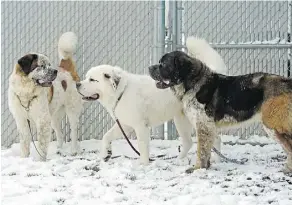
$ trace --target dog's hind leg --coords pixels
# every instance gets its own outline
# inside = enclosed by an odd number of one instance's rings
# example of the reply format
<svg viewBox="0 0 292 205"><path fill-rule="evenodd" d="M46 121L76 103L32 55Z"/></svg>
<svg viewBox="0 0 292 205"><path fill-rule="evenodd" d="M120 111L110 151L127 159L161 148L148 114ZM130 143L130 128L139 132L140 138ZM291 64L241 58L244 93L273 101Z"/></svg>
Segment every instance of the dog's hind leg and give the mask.
<svg viewBox="0 0 292 205"><path fill-rule="evenodd" d="M70 123L71 133L70 131L71 143L71 153L72 155L76 155L80 150L78 144L78 137L77 133L78 127L79 118L81 110L74 109L70 110L66 109L66 113L68 117Z"/></svg>
<svg viewBox="0 0 292 205"><path fill-rule="evenodd" d="M292 173L292 133L291 135L276 133L276 137L278 142L282 145L283 149L285 150L287 154L287 158L285 166L283 169L283 172L286 173Z"/></svg>
<svg viewBox="0 0 292 205"><path fill-rule="evenodd" d="M138 142L138 146L140 153L140 162L144 165L148 165L149 163L149 150L150 134L150 130L148 127L140 125L141 126L137 127L134 128L136 133Z"/></svg>
<svg viewBox="0 0 292 205"><path fill-rule="evenodd" d="M64 107L62 107L52 115L52 119L51 124L52 127L55 132L57 140L57 153L61 153L64 140L64 138L61 127L61 123L62 119L65 115Z"/></svg>
<svg viewBox="0 0 292 205"><path fill-rule="evenodd" d="M123 137L123 135L117 123L115 123L112 128L108 131L106 133L103 137L102 141L101 156L104 161L108 161L110 158L112 154L112 150L111 143L112 141ZM134 130L130 127L122 124L123 125L121 125L126 135L129 136L130 132Z"/></svg>
<svg viewBox="0 0 292 205"><path fill-rule="evenodd" d="M185 115L182 113L181 115L177 116L174 117L174 122L179 135L181 140L182 145L182 149L179 154L179 158L182 159L186 157L188 152L192 146L192 141L191 137L192 131L192 126L191 124Z"/></svg>
<svg viewBox="0 0 292 205"><path fill-rule="evenodd" d="M264 125L263 127L266 132L268 135L270 137L274 139L282 146L284 150L287 154L287 158L285 166L283 170L283 172L288 173L288 172L292 172L292 134L290 135L285 134L281 134L269 128L268 128Z"/></svg>
<svg viewBox="0 0 292 205"><path fill-rule="evenodd" d="M25 158L29 156L30 154L30 146L31 138L30 131L28 125L27 119L23 118L22 119L19 115L18 118L15 118L16 123L19 134L20 140L20 145L21 157Z"/></svg>

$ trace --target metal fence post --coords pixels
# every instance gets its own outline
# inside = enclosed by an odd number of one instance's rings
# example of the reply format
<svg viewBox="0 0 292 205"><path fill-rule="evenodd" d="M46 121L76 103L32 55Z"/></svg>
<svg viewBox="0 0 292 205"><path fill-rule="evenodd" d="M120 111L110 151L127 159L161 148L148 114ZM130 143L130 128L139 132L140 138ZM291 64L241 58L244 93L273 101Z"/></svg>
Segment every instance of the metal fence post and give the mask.
<svg viewBox="0 0 292 205"><path fill-rule="evenodd" d="M168 52L172 51L172 35L173 29L172 31L173 21L174 19L172 13L173 1L169 1L168 4L167 14L168 22L167 29L166 44L166 52ZM173 120L172 120L165 123L166 134L165 138L168 140L170 140L174 139L174 136L175 132Z"/></svg>
<svg viewBox="0 0 292 205"><path fill-rule="evenodd" d="M170 12L172 19L172 50L177 50L182 48L182 8L182 2L180 1L171 1L170 4Z"/></svg>
<svg viewBox="0 0 292 205"><path fill-rule="evenodd" d="M157 1L156 3L155 1L156 7L156 9L154 13L154 39L153 58L153 63L157 63L161 57L165 52L165 35L166 31L165 26L165 1ZM153 135L161 139L164 139L164 125L161 125L154 128L154 132Z"/></svg>
<svg viewBox="0 0 292 205"><path fill-rule="evenodd" d="M169 23L168 28L168 39L167 52L173 51L174 50L178 50L182 48L182 2L180 1L169 1L168 20ZM169 121L167 124L167 139L172 140L177 138L177 134L173 121Z"/></svg>

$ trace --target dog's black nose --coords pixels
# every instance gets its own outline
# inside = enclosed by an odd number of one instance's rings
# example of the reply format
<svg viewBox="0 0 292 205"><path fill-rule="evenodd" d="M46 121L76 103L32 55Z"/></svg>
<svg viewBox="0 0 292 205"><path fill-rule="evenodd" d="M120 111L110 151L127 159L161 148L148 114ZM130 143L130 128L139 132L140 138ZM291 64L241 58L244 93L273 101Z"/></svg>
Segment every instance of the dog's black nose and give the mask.
<svg viewBox="0 0 292 205"><path fill-rule="evenodd" d="M57 74L58 72L58 70L54 70L54 74Z"/></svg>
<svg viewBox="0 0 292 205"><path fill-rule="evenodd" d="M148 68L150 72L155 70L156 69L156 65L151 65L153 66L149 66Z"/></svg>
<svg viewBox="0 0 292 205"><path fill-rule="evenodd" d="M77 82L76 84L76 88L79 88L81 85L81 83Z"/></svg>

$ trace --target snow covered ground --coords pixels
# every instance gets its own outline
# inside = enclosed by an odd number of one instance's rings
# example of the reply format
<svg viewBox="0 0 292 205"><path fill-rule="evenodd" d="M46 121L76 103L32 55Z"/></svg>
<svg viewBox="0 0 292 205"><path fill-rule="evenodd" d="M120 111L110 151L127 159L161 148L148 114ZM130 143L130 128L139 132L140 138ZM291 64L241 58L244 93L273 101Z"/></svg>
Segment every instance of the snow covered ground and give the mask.
<svg viewBox="0 0 292 205"><path fill-rule="evenodd" d="M2 205L43 205L80 204L84 205L121 204L147 204L160 205L164 204L185 205L189 204L196 205L245 205L264 204L287 205L292 204L292 177L287 176L280 172L284 162L285 156L280 146L272 140L261 137L250 137L255 142L259 142L265 146L241 145L230 145L225 143L222 147L222 152L227 156L240 159L246 157L249 161L244 165L238 165L224 162L213 164L210 170L198 170L191 174L184 173L185 169L189 167L189 160L180 161L176 159L170 160L156 160L146 167L139 165L138 160L131 160L125 157L113 159L106 163L101 161L97 152L100 148L100 141L92 140L81 142L81 146L86 151L78 156L68 156L64 157L54 154L56 143L52 142L50 146L49 162L35 162L31 158L23 159L19 158L19 144L13 145L11 149L1 150L1 170L2 180L1 185ZM169 156L177 155L178 141L170 141L152 140L151 145L151 154L156 155L165 153ZM113 141L113 156L121 154L136 157L124 140ZM191 164L194 164L195 155L190 153L188 159L192 158ZM226 135L224 141L237 140ZM32 145L32 156L37 155ZM69 151L69 142L64 147ZM190 152L195 152L195 144ZM133 140L134 144L137 148L137 143Z"/></svg>

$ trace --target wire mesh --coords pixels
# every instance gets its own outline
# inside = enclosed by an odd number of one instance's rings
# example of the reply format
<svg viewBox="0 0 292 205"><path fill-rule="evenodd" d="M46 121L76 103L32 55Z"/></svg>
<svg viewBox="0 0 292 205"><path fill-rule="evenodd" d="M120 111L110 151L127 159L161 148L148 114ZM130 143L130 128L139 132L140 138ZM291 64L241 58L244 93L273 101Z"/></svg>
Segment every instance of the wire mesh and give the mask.
<svg viewBox="0 0 292 205"><path fill-rule="evenodd" d="M17 59L27 52L34 51L47 54L56 66L59 60L57 54L57 41L61 34L67 31L74 31L79 38L77 50L75 57L79 74L82 79L90 67L102 64L118 65L128 71L136 73L147 73L147 68L152 62L152 48L158 45L153 45L154 28L153 19L156 11L155 2L149 1L117 2L101 1L95 2L10 2L2 2L1 19L1 44L2 48L1 61L1 146L9 146L18 140L18 135L14 121L8 109L7 98L8 78ZM182 19L178 18L179 24L183 27L181 36L186 37L192 35L196 35L204 38L212 44L222 56L229 69L229 75L236 75L259 71L274 73L287 76L291 63L291 48L279 48L278 45L288 45L291 37L292 22L291 11L292 5L290 1L182 1ZM85 103L83 112L80 117L79 136L81 140L95 138L99 140L112 125L113 121L105 109L97 103ZM227 134L239 135L246 137L255 134L263 134L260 124L253 125L227 132ZM170 139L177 139L177 134L174 125L168 122L168 134ZM70 126L66 117L62 122L63 134L69 139ZM257 45L269 45L269 47L245 47L252 44Z"/></svg>
<svg viewBox="0 0 292 205"><path fill-rule="evenodd" d="M289 76L291 56L288 55L290 49L291 53L291 47L281 48L281 45L286 45L290 43L291 25L292 16L291 15L291 1L197 1L182 1L183 10L182 31L184 37L194 35L205 38L209 42L210 42L223 58L228 68L228 75L237 75L255 72L266 72L278 74L284 76ZM260 124L254 123L244 127L223 132L223 134L238 135L244 138L254 135L265 135ZM170 139L174 139L178 136L173 123L168 123Z"/></svg>
<svg viewBox="0 0 292 205"><path fill-rule="evenodd" d="M101 64L106 64L117 65L128 71L141 74L146 73L148 67L151 62L151 56L153 45L153 22L154 2L148 2L144 1L136 2L111 2L107 1L101 2L84 2L80 1L70 2L14 2L1 2L2 6L1 14L2 18L1 23L2 28L1 31L2 43L1 64L2 68L1 73L1 145L8 147L13 143L18 141L18 134L14 120L9 111L7 99L8 79L11 72L17 59L26 53L32 51L46 54L56 66L59 61L57 51L57 43L61 34L68 31L72 31L76 33L79 38L77 50L75 57L77 64L78 73L82 79L89 68ZM80 117L79 136L80 140L95 138L99 140L112 125L113 121L105 109L97 103L85 103L83 112ZM65 118L62 123L63 134L69 139L69 124Z"/></svg>

